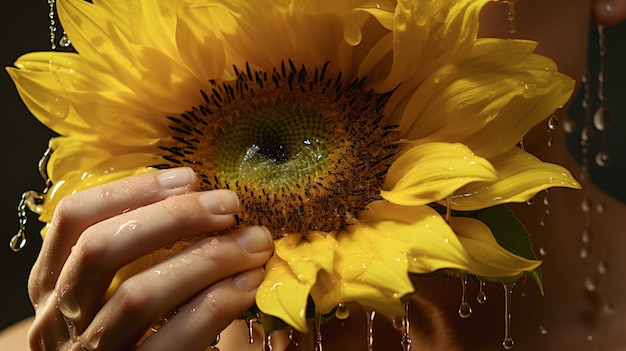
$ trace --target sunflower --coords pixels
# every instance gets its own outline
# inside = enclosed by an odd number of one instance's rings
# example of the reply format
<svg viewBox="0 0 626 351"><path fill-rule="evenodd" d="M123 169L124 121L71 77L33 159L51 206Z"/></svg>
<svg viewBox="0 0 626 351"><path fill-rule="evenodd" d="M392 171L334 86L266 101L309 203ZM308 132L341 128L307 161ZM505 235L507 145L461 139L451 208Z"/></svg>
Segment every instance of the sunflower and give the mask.
<svg viewBox="0 0 626 351"><path fill-rule="evenodd" d="M323 315L351 301L393 317L404 314L403 299L415 290L410 276L438 272L475 275L489 279L512 279L537 268L541 262L505 250L494 236L494 226L477 214L507 203L528 201L537 192L553 186L580 187L565 168L543 162L516 146L527 131L566 103L575 85L549 59L533 53L536 42L477 37L479 11L490 0L346 0L342 1L254 0L107 1L57 0L59 18L76 52L37 52L24 55L8 70L25 104L37 118L60 135L50 141L53 152L46 168L52 185L37 210L42 221L49 222L58 200L73 192L138 173L169 167L190 166L198 173L203 189L230 188L242 197L241 225L263 224L274 233L276 251L266 267L267 276L257 292L257 309L301 331L308 330L307 309ZM119 280L144 266L140 259L118 274Z"/></svg>

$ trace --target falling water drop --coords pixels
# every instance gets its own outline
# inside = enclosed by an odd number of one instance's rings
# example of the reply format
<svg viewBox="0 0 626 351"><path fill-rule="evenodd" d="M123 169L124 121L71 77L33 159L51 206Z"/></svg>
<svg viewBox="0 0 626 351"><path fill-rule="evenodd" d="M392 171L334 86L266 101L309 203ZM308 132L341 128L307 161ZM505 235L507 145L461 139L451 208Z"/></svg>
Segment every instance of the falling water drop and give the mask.
<svg viewBox="0 0 626 351"><path fill-rule="evenodd" d="M504 349L509 350L513 348L514 342L511 336L511 321L512 317L511 312L511 303L514 284L510 285L503 284L504 289L505 293L505 332L504 339L502 343Z"/></svg>
<svg viewBox="0 0 626 351"><path fill-rule="evenodd" d="M611 164L612 162L612 158L610 154L606 151L602 151L598 152L595 157L595 162L597 166L601 167L605 167Z"/></svg>
<svg viewBox="0 0 626 351"><path fill-rule="evenodd" d="M600 131L604 131L608 127L612 125L614 118L612 114L605 105L603 105L598 108L594 114L593 119L593 123L596 129Z"/></svg>
<svg viewBox="0 0 626 351"><path fill-rule="evenodd" d="M587 196L581 203L581 210L584 212L589 212L591 207L591 201Z"/></svg>
<svg viewBox="0 0 626 351"><path fill-rule="evenodd" d="M591 240L592 236L592 232L591 228L585 228L582 233L581 235L581 239L583 243L588 244Z"/></svg>
<svg viewBox="0 0 626 351"><path fill-rule="evenodd" d="M373 351L374 335L373 329L376 312L374 311L366 311L367 317L367 334L366 338L367 344L367 350L369 351Z"/></svg>
<svg viewBox="0 0 626 351"><path fill-rule="evenodd" d="M411 347L410 330L409 307L409 302L405 302L404 305L404 310L403 323L402 321L403 326L403 330L401 340L401 344L403 351L410 351Z"/></svg>
<svg viewBox="0 0 626 351"><path fill-rule="evenodd" d="M598 273L602 275L606 274L608 270L608 266L605 260L600 260L597 265L597 269Z"/></svg>
<svg viewBox="0 0 626 351"><path fill-rule="evenodd" d="M587 126L584 126L581 132L581 145L586 145L586 144L592 137L594 133L591 127L586 125Z"/></svg>
<svg viewBox="0 0 626 351"><path fill-rule="evenodd" d="M64 48L70 48L72 44L69 38L66 34L67 33L63 33L63 35L59 41L59 45Z"/></svg>
<svg viewBox="0 0 626 351"><path fill-rule="evenodd" d="M547 123L549 131L555 131L558 127L560 122L559 121L558 117L554 114L552 114L549 118Z"/></svg>
<svg viewBox="0 0 626 351"><path fill-rule="evenodd" d="M567 118L564 120L563 127L564 131L568 134L572 134L576 128L576 123L573 119L569 118Z"/></svg>
<svg viewBox="0 0 626 351"><path fill-rule="evenodd" d="M52 50L56 49L55 39L55 35L57 28L56 29L55 14L55 0L48 0L49 8L49 15L48 13L49 21L50 41Z"/></svg>
<svg viewBox="0 0 626 351"><path fill-rule="evenodd" d="M615 313L615 309L613 303L609 302L606 302L603 307L603 311L605 315L612 315Z"/></svg>
<svg viewBox="0 0 626 351"><path fill-rule="evenodd" d="M590 248L586 246L583 246L580 251L580 257L581 259L585 259L589 257L590 253Z"/></svg>
<svg viewBox="0 0 626 351"><path fill-rule="evenodd" d="M597 280L593 277L587 277L584 282L585 288L587 291L592 292L596 290L597 286Z"/></svg>
<svg viewBox="0 0 626 351"><path fill-rule="evenodd" d="M340 302L337 307L335 311L335 316L337 319L344 320L350 317L350 312L343 302Z"/></svg>
<svg viewBox="0 0 626 351"><path fill-rule="evenodd" d="M549 334L548 333L548 331L546 327L542 325L541 326L540 324L539 329L540 334L545 335Z"/></svg>
<svg viewBox="0 0 626 351"><path fill-rule="evenodd" d="M507 9L507 18L509 25L508 31L511 35L512 34L516 33L516 27L515 20L516 16L515 5L515 1L513 0L508 0L507 3L508 4Z"/></svg>
<svg viewBox="0 0 626 351"><path fill-rule="evenodd" d="M467 301L467 293L466 295L468 282L467 276L466 276L461 279L462 285L462 300L458 310L458 313L460 317L465 319L470 317L472 313L472 309L468 302Z"/></svg>
<svg viewBox="0 0 626 351"><path fill-rule="evenodd" d="M322 322L322 315L318 313L315 317L315 351L323 351L323 340L321 328Z"/></svg>
<svg viewBox="0 0 626 351"><path fill-rule="evenodd" d="M247 318L246 320L247 324L248 334L248 343L250 344L254 344L254 323L258 320L255 318Z"/></svg>
<svg viewBox="0 0 626 351"><path fill-rule="evenodd" d="M477 295L476 299L479 304L485 304L487 301L487 296L485 290L486 282L478 278L479 282L479 291Z"/></svg>

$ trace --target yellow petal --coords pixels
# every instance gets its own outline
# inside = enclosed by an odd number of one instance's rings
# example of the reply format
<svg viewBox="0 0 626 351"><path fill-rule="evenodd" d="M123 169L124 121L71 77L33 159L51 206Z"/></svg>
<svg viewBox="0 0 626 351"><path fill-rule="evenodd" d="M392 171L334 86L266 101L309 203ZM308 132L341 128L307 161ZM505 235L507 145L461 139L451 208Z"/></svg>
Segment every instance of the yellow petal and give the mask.
<svg viewBox="0 0 626 351"><path fill-rule="evenodd" d="M423 1L401 0L397 4L393 20L394 43L393 48L393 62L388 75L384 81L378 83L373 87L381 93L396 88L401 83L414 88L428 74L440 66L450 62L460 61L470 49L477 34L478 26L478 17L480 10L489 0L432 1ZM362 67L361 74L368 75L366 71L372 69L378 63L372 61L369 65ZM406 84L408 79L412 83Z"/></svg>
<svg viewBox="0 0 626 351"><path fill-rule="evenodd" d="M371 203L364 216L364 226L368 226L372 231L376 231L382 246L404 251L407 255L410 273L429 273L441 269L455 269L479 276L490 277L508 277L517 275L524 271L531 271L539 265L539 261L532 261L510 254L496 243L488 227L481 223L477 226L470 226L473 222L452 218L453 229L432 209L426 206L409 207L396 205L382 201ZM486 244L475 242L484 240ZM487 250L481 254L479 250ZM467 248L464 243L470 243Z"/></svg>
<svg viewBox="0 0 626 351"><path fill-rule="evenodd" d="M516 40L478 39L467 60L457 64L445 66L432 74L412 95L402 107L402 117L399 130L404 137L411 140L458 142L466 143L477 155L489 158L510 149L533 126L548 116L568 100L574 85L571 79L557 72L555 63L542 56L531 54L537 43ZM392 115L398 111L389 111Z"/></svg>
<svg viewBox="0 0 626 351"><path fill-rule="evenodd" d="M505 203L518 203L530 200L537 192L552 187L566 187L580 189L580 184L576 181L568 170L561 166L541 161L532 155L518 148L514 148L509 151L490 160L496 169L499 178L493 181L479 182L469 184L458 190L453 197L452 204L455 209L462 210L475 210L489 207Z"/></svg>
<svg viewBox="0 0 626 351"><path fill-rule="evenodd" d="M333 272L334 251L337 245L334 235L320 232L310 232L304 238L296 234L286 236L275 242L275 247L276 255L286 262L298 278L304 282L315 282L318 271L323 270Z"/></svg>
<svg viewBox="0 0 626 351"><path fill-rule="evenodd" d="M473 154L472 150L461 144L431 143L413 146L402 154L391 166L386 177L385 181L381 195L387 200L397 204L412 206L427 204L445 198L466 184L477 181L488 181L497 179L496 172L488 161Z"/></svg>
<svg viewBox="0 0 626 351"><path fill-rule="evenodd" d="M480 276L490 278L498 278L518 275L524 272L532 271L540 265L541 261L530 260L516 255L506 250L499 245L493 236L488 226L476 219L464 217L452 217L452 227L458 236L462 244L475 263L480 266ZM475 274L476 272L469 271Z"/></svg>
<svg viewBox="0 0 626 351"><path fill-rule="evenodd" d="M257 291L256 300L257 307L264 313L279 318L300 332L308 332L308 326L306 320L306 311L307 301L314 279L304 282L297 277L286 262L277 256L273 256L268 262L265 267L266 275L264 280L259 287Z"/></svg>

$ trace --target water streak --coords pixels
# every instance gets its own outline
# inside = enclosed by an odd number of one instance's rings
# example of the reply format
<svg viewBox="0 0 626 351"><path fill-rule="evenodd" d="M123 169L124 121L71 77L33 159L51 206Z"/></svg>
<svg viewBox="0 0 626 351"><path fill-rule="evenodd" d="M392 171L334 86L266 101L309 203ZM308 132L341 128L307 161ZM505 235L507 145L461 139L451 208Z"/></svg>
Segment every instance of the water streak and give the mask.
<svg viewBox="0 0 626 351"><path fill-rule="evenodd" d="M502 284L504 288L505 294L505 328L504 339L502 343L504 349L509 350L513 348L514 344L511 334L511 321L512 317L511 312L511 304L512 296L514 285L510 285Z"/></svg>
<svg viewBox="0 0 626 351"><path fill-rule="evenodd" d="M366 311L367 317L367 334L366 338L367 344L367 350L369 351L373 351L374 337L373 327L374 325L374 320L376 315L376 311Z"/></svg>

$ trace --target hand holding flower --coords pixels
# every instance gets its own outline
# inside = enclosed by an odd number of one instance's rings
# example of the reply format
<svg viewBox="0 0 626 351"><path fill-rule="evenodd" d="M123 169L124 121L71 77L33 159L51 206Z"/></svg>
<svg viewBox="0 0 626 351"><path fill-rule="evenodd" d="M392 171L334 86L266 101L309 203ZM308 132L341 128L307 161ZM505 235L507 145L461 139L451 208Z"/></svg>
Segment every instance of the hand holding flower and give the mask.
<svg viewBox="0 0 626 351"><path fill-rule="evenodd" d="M47 233L43 248L30 277L29 290L37 315L30 332L31 347L35 349L61 348L116 349L132 347L140 340L153 323L163 315L183 305L167 324L138 348L203 350L215 340L219 332L253 303L257 286L264 277L261 267L272 254L273 243L267 230L261 227L250 227L216 236L236 223L234 215L239 209L239 200L235 194L226 190L198 192L195 175L190 169L181 168L135 176L71 195L60 202ZM165 252L154 251L185 239L199 236L207 236L179 253L155 260L161 262L153 266L149 259L151 251L156 256ZM136 274L125 272L129 276L108 299L107 290L116 272L137 259L145 264L133 264Z"/></svg>

